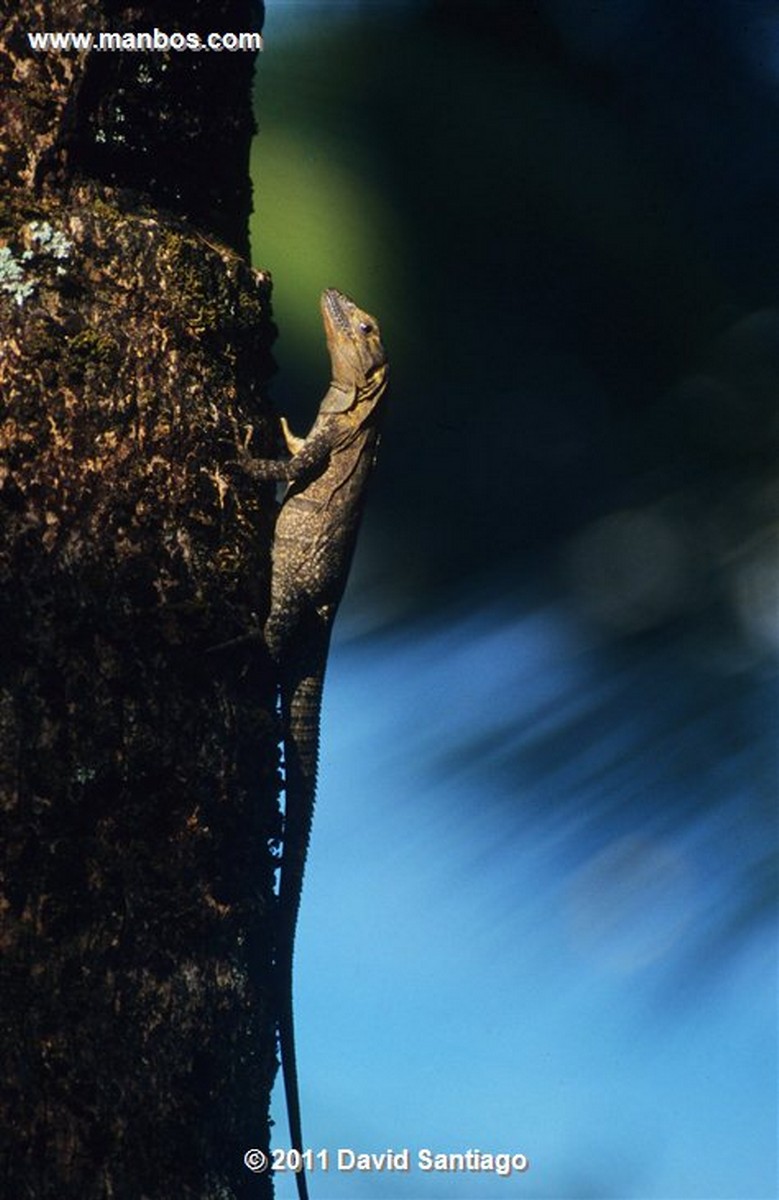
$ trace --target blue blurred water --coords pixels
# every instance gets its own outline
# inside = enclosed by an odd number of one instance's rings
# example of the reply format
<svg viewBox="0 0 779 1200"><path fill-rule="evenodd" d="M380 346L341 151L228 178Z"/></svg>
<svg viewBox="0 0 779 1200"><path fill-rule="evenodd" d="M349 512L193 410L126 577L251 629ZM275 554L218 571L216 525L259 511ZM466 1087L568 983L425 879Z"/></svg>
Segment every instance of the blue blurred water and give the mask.
<svg viewBox="0 0 779 1200"><path fill-rule="evenodd" d="M493 608L378 638L335 645L327 688L320 795L300 926L296 967L296 1005L305 1137L310 1147L415 1150L522 1152L532 1163L527 1174L314 1173L310 1190L320 1200L342 1197L502 1197L646 1200L760 1200L777 1195L777 950L774 926L755 918L752 888L776 834L770 720L746 725L749 714L770 704L774 681L766 670L749 674L733 689L711 676L708 691L677 643L621 651L593 639L564 605L551 601L514 613ZM283 1099L276 1089L277 1146L287 1144ZM278 1196L292 1196L291 1180L278 1177Z"/></svg>

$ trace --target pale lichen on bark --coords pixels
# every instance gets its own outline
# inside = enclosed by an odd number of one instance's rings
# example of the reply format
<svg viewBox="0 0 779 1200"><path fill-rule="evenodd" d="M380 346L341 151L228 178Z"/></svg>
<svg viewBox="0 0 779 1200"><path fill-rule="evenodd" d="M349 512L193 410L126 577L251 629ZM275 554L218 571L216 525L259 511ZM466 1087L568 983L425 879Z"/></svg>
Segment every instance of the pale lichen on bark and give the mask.
<svg viewBox="0 0 779 1200"><path fill-rule="evenodd" d="M0 1173L9 1196L219 1199L270 1194L270 1181L250 1176L241 1162L245 1149L268 1144L267 1101L275 1070L274 1026L268 1000L269 918L279 822L273 680L260 658L211 654L211 648L259 621L267 607L272 498L233 467L250 428L261 443L271 435L263 387L271 369L270 280L249 268L240 246L245 219L196 220L183 195L179 212L160 207L138 178L88 178L79 119L93 121L82 90L90 68L84 60L25 55L22 28L52 21L50 6L25 4L3 26L0 81L13 81L0 155L6 186L0 196L0 657L0 815L3 851L0 891L3 1008L0 1122L7 1137ZM105 21L104 6L63 4L55 27ZM224 241L224 224L235 227L234 249ZM186 114L188 129L197 128L197 106ZM154 4L134 15L154 22ZM207 22L228 19L217 4Z"/></svg>

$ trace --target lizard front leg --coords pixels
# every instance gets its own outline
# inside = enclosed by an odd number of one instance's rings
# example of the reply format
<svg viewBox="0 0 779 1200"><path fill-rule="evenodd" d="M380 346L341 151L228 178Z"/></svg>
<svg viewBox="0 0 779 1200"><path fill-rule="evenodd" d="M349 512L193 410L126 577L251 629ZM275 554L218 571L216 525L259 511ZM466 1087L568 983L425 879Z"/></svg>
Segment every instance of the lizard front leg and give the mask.
<svg viewBox="0 0 779 1200"><path fill-rule="evenodd" d="M331 449L331 439L325 430L312 431L306 438L299 438L292 434L286 421L283 417L281 423L286 444L291 453L291 457L287 459L260 459L252 457L246 450L241 451L237 464L251 477L258 480L270 480L292 482L316 475L327 466Z"/></svg>

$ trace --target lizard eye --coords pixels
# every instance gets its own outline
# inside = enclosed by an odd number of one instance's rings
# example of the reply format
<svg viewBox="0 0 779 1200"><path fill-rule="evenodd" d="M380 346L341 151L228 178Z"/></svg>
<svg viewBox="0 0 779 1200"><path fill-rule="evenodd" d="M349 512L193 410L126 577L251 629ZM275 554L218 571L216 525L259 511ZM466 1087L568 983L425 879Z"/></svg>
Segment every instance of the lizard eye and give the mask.
<svg viewBox="0 0 779 1200"><path fill-rule="evenodd" d="M374 326L367 322L360 322L359 327L362 333L367 334L373 332Z"/></svg>

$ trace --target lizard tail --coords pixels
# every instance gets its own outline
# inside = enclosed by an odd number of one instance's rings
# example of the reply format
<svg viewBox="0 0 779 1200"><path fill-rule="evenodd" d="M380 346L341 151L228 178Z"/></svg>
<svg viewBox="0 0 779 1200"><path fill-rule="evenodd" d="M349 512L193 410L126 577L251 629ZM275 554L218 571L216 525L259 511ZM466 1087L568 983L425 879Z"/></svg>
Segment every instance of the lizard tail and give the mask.
<svg viewBox="0 0 779 1200"><path fill-rule="evenodd" d="M290 1146L302 1155L303 1145L298 1079L296 1062L292 992L292 958L285 956L285 963L276 963L277 1009L283 1080L290 1135ZM296 1174L296 1183L299 1200L309 1200L303 1159Z"/></svg>
<svg viewBox="0 0 779 1200"><path fill-rule="evenodd" d="M319 746L320 712L324 663L315 670L306 672L295 679L291 686L282 685L282 709L284 748L285 803L283 845L279 891L279 945L289 948L291 960L314 812Z"/></svg>
<svg viewBox="0 0 779 1200"><path fill-rule="evenodd" d="M292 673L282 680L282 699L284 731L285 812L283 849L278 904L278 927L276 951L276 979L280 1050L291 1143L291 1147L303 1154L303 1144L293 1017L293 961L295 936L303 880L313 818L318 758L320 713L326 645L314 663L309 653L305 670ZM299 1200L308 1200L306 1177L302 1166L296 1177Z"/></svg>

